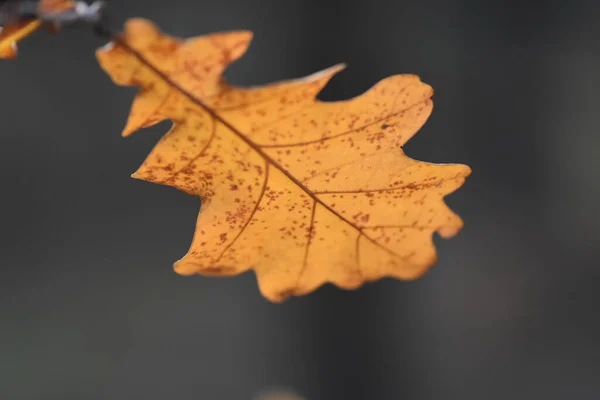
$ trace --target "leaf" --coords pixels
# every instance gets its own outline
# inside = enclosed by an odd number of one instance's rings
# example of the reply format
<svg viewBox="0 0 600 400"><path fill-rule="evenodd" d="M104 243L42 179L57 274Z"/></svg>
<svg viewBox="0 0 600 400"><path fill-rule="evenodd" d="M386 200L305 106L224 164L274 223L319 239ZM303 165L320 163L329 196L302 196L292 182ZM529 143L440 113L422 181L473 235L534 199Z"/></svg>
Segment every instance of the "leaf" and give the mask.
<svg viewBox="0 0 600 400"><path fill-rule="evenodd" d="M28 21L19 21L0 28L0 59L14 59L17 55L17 48L16 43L31 34L41 26L41 20L30 20Z"/></svg>
<svg viewBox="0 0 600 400"><path fill-rule="evenodd" d="M0 59L14 59L17 55L17 42L32 34L43 25L42 21L37 18L32 20L18 20L3 27L0 27ZM46 15L58 14L62 11L72 9L76 7L75 3L71 0L39 0L38 9ZM59 29L58 25L46 23L49 32L54 32Z"/></svg>
<svg viewBox="0 0 600 400"><path fill-rule="evenodd" d="M40 0L39 3L38 8L43 14L48 15L57 14L63 11L71 10L76 8L77 6L76 2L72 0Z"/></svg>
<svg viewBox="0 0 600 400"><path fill-rule="evenodd" d="M127 22L124 35L97 52L99 63L117 85L140 85L123 133L124 137L169 118L174 124L132 177L173 187L203 199L190 251L174 267L179 274L234 275L254 269L263 296L276 303L292 295L305 295L328 281L347 290L386 276L410 280L423 274L437 259L431 235L434 231L447 238L456 234L464 223L443 203L443 196L460 187L471 170L465 165L438 165L416 161L405 156L402 147L425 122L432 110L432 89L413 75L398 75L383 80L361 96L346 101L324 102L315 99L318 93L343 66L339 65L304 78L257 87L243 88L230 85L222 77L223 70L246 51L252 34L244 31L214 34L182 41L162 34L151 22L135 18Z"/></svg>

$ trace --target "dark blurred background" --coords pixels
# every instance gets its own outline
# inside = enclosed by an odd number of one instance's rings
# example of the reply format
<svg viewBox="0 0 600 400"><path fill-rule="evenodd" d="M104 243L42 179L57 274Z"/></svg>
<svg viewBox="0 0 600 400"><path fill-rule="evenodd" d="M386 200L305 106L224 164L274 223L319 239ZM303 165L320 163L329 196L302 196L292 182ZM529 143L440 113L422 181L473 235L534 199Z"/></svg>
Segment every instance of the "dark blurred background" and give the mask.
<svg viewBox="0 0 600 400"><path fill-rule="evenodd" d="M97 65L93 51L105 41L85 31L64 31L53 37L40 32L22 43L17 61L0 61L0 399L225 399L246 400L273 386L291 388L308 400L367 399L600 399L600 211L600 132L600 100L600 4L596 1L476 1L460 0L276 1L219 0L215 1L132 0L112 3L109 11L117 28L132 15L151 18L167 33L184 37L222 30L251 29L256 35L248 54L228 70L225 77L237 85L251 85L306 75L339 62L348 62L348 69L334 78L319 98L332 101L358 95L380 79L398 73L415 73L436 89L432 118L405 148L409 156L425 161L466 163L474 170L463 189L448 197L449 206L465 219L464 230L453 240L436 239L440 258L437 266L416 282L382 280L350 293L327 285L311 295L276 305L261 298L252 272L233 278L182 277L172 272L171 264L188 251L200 201L170 188L128 178L171 124L166 122L126 139L119 137L136 89L114 86Z"/></svg>

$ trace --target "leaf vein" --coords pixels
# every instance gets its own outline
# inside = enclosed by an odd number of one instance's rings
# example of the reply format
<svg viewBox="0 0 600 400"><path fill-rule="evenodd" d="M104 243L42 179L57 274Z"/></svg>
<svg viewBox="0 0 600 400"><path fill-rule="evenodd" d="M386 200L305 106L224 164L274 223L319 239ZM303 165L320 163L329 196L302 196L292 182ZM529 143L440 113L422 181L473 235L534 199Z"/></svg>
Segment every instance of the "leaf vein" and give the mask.
<svg viewBox="0 0 600 400"><path fill-rule="evenodd" d="M312 242L313 233L314 229L314 221L316 209L316 202L313 198L313 201L311 209L311 213L310 226L309 226L307 242L305 248L302 268L298 276L295 286L296 289L304 274L307 267L308 256L309 248Z"/></svg>
<svg viewBox="0 0 600 400"><path fill-rule="evenodd" d="M173 179L184 170L191 166L192 164L200 158L209 147L213 140L216 134L216 122L214 118L210 118L212 125L211 130L211 134L207 142L200 152L195 156L186 164L178 170L172 174L173 175L166 180L168 181Z"/></svg>
<svg viewBox="0 0 600 400"><path fill-rule="evenodd" d="M265 179L258 198L248 218L234 239L228 244L215 261L215 264L219 262L224 255L233 245L245 230L248 225L252 220L264 196L268 182L269 176L269 164L265 161Z"/></svg>
<svg viewBox="0 0 600 400"><path fill-rule="evenodd" d="M385 121L390 118L397 116L405 112L414 107L419 106L422 102L412 104L412 105L396 112L380 118L374 121L364 125L360 127L351 129L332 136L322 138L303 142L299 142L287 144L276 144L270 145L266 144L264 145L258 144L256 145L262 148L278 148L295 147L308 145L318 143L322 143L326 141L350 134L359 132L369 127Z"/></svg>

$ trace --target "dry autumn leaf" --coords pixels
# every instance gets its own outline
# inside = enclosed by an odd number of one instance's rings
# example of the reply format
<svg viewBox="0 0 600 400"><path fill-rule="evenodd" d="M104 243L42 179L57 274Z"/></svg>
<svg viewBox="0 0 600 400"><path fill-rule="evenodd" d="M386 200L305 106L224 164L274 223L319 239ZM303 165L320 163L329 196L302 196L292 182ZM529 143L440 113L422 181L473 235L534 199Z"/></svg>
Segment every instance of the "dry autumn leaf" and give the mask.
<svg viewBox="0 0 600 400"><path fill-rule="evenodd" d="M14 59L17 55L17 48L16 43L31 34L41 26L41 21L37 20L32 20L28 21L20 21L0 28L0 59Z"/></svg>
<svg viewBox="0 0 600 400"><path fill-rule="evenodd" d="M37 19L19 20L19 15L15 15L16 20L0 28L0 59L14 59L17 55L17 42L32 34L35 31L40 28L43 24L41 20ZM40 0L37 6L39 11L47 15L57 14L63 11L75 8L75 3L70 0ZM45 24L51 32L59 28L51 24Z"/></svg>
<svg viewBox="0 0 600 400"><path fill-rule="evenodd" d="M263 295L276 303L292 295L303 295L328 282L348 290L384 276L410 280L423 274L437 260L431 234L452 237L462 226L462 220L445 205L442 197L460 187L471 170L465 165L437 165L414 160L406 156L401 147L420 129L432 111L432 88L413 75L399 75L382 80L363 95L346 101L322 102L315 98L331 77L344 67L336 66L302 79L249 88L233 87L222 78L223 70L246 51L252 34L243 31L213 34L182 41L163 34L149 21L137 19L128 21L124 34L96 53L100 64L117 85L140 85L123 136L167 119L173 121L173 128L162 138L133 177L174 187L202 199L195 235L187 255L174 265L179 274L235 275L253 268Z"/></svg>

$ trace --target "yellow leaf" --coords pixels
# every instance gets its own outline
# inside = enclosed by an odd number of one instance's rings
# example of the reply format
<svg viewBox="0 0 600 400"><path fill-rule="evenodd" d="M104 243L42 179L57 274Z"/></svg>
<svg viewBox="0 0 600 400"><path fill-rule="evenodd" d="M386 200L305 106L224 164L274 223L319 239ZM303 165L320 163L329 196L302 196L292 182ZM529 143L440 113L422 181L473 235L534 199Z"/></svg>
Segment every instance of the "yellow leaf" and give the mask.
<svg viewBox="0 0 600 400"><path fill-rule="evenodd" d="M63 11L73 10L77 7L76 2L72 0L39 0L38 8L42 14L48 15L57 14Z"/></svg>
<svg viewBox="0 0 600 400"><path fill-rule="evenodd" d="M38 19L33 19L19 20L19 16L15 15L15 21L0 28L0 59L14 59L17 55L17 42L32 34L35 31L42 26L42 21ZM38 6L38 10L46 15L58 14L63 11L73 9L77 6L72 0L40 0ZM46 24L49 31L53 32L58 29L58 25Z"/></svg>
<svg viewBox="0 0 600 400"><path fill-rule="evenodd" d="M26 21L19 21L0 28L0 59L14 59L17 54L17 48L16 43L31 34L41 26L41 21L37 20L30 20Z"/></svg>
<svg viewBox="0 0 600 400"><path fill-rule="evenodd" d="M223 70L246 51L252 34L243 31L214 34L182 41L163 34L151 22L135 18L127 23L124 35L96 53L100 64L117 85L140 85L123 136L166 119L174 121L171 130L162 138L133 177L170 186L202 198L195 234L188 254L174 265L179 274L234 275L254 269L263 296L276 303L292 295L303 295L328 282L347 289L357 288L364 282L386 277L413 279L424 273L437 260L431 234L452 237L462 226L462 220L445 205L442 197L460 187L471 171L466 165L437 165L414 160L406 156L401 147L420 129L432 111L432 88L413 75L398 75L383 80L361 96L346 101L322 102L315 98L331 77L344 67L339 65L301 79L248 88L234 87L223 80Z"/></svg>

